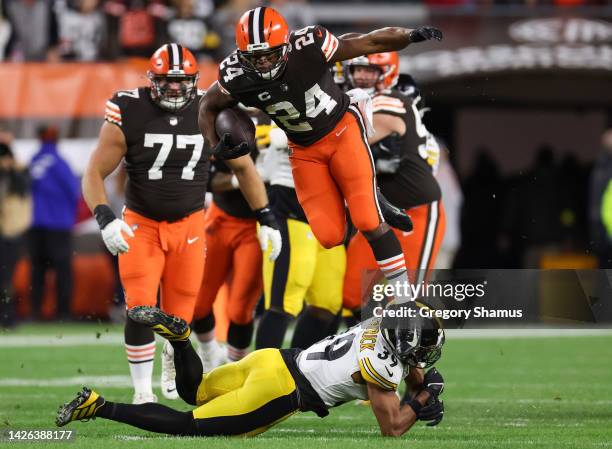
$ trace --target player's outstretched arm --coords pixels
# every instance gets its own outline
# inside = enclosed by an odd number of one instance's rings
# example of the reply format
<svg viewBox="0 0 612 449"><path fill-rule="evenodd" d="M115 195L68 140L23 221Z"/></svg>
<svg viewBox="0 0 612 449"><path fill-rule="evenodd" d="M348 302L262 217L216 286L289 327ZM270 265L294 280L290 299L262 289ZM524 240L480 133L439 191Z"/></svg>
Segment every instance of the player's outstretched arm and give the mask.
<svg viewBox="0 0 612 449"><path fill-rule="evenodd" d="M443 37L442 33L439 29L429 26L425 26L415 29L411 29L399 27L387 27L375 30L366 34L349 33L340 37L338 48L330 62L336 62L351 59L362 55L400 50L411 44L434 39L439 41Z"/></svg>
<svg viewBox="0 0 612 449"><path fill-rule="evenodd" d="M218 82L214 82L208 89L200 102L199 108L198 123L200 130L210 148L215 147L219 142L219 138L216 133L215 124L217 115L224 109L234 106L238 102L232 97L223 91Z"/></svg>
<svg viewBox="0 0 612 449"><path fill-rule="evenodd" d="M391 390L385 390L373 384L368 383L368 393L371 404L372 410L377 420L383 436L389 436L398 437L402 435L410 429L417 419L417 411L414 407L424 406L429 396L428 392L422 392L417 396L412 404L407 404L401 405L395 391Z"/></svg>

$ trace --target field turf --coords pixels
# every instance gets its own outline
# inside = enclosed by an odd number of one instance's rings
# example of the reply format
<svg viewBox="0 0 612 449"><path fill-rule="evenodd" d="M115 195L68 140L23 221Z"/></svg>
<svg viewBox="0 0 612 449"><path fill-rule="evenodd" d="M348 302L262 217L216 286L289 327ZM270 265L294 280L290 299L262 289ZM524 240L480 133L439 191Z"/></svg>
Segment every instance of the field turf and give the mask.
<svg viewBox="0 0 612 449"><path fill-rule="evenodd" d="M439 367L446 380L446 389L443 396L446 406L445 418L437 428L429 428L419 423L401 439L380 438L375 420L368 407L351 403L333 410L328 418L320 419L311 413L297 415L255 438L218 438L198 439L165 437L101 419L84 423L73 423L66 427L76 431L76 441L69 443L0 443L6 447L35 448L66 446L72 448L157 448L172 449L185 447L271 449L312 448L340 449L359 448L403 448L410 447L443 449L468 448L520 449L525 448L612 448L612 334L595 336L576 336L460 339L448 338ZM129 402L131 398L127 366L121 340L121 328L99 324L62 326L28 325L0 336L0 433L10 429L53 429L55 412L60 403L71 399L83 384L93 387L111 400ZM178 401L165 401L160 401L187 411L190 407ZM159 379L159 358L156 362L156 379Z"/></svg>

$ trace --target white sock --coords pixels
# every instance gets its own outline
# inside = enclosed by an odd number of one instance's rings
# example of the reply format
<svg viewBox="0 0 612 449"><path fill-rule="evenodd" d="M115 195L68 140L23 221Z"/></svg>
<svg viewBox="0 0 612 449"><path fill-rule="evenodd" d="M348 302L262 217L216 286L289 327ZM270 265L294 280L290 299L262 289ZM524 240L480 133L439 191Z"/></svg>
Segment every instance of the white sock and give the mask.
<svg viewBox="0 0 612 449"><path fill-rule="evenodd" d="M248 353L248 348L236 348L228 344L227 347L227 351L228 359L231 361L236 361L240 360L245 357Z"/></svg>
<svg viewBox="0 0 612 449"><path fill-rule="evenodd" d="M155 352L155 342L137 346L125 345L133 385L136 394L153 394L152 385L152 377Z"/></svg>
<svg viewBox="0 0 612 449"><path fill-rule="evenodd" d="M378 266L387 280L388 284L400 287L395 289L395 299L397 304L408 302L413 299L409 287L409 281L408 274L406 267L404 255L401 253L393 257L383 260L377 261Z"/></svg>

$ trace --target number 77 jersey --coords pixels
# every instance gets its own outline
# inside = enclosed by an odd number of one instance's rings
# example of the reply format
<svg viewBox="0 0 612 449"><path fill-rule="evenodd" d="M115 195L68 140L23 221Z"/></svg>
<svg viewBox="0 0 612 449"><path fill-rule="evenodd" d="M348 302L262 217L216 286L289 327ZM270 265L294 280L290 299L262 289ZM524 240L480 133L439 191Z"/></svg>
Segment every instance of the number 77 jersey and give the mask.
<svg viewBox="0 0 612 449"><path fill-rule="evenodd" d="M368 399L367 384L370 383L386 390L395 391L404 375L404 366L397 359L380 332L380 319L372 318L349 329L343 334L331 336L316 343L300 353L297 360L298 367L327 406L334 407L354 399Z"/></svg>
<svg viewBox="0 0 612 449"><path fill-rule="evenodd" d="M119 127L124 135L127 148L125 163L128 175L126 194L126 207L148 218L158 221L175 221L203 208L209 169L209 155L204 148L204 140L197 123L198 111L198 101L203 93L199 92L196 98L179 111L169 112L159 107L151 98L149 88L142 87L137 89L116 92L112 99L106 102L105 120Z"/></svg>
<svg viewBox="0 0 612 449"><path fill-rule="evenodd" d="M338 39L323 27L316 25L292 32L289 38L289 50L287 63L283 73L273 80L264 80L256 74L245 72L240 65L237 53L232 53L220 64L218 79L219 85L224 92L245 105L263 110L284 131L292 142L304 146L311 145L329 133L341 119L349 106L349 97L334 83L331 60L338 47Z"/></svg>

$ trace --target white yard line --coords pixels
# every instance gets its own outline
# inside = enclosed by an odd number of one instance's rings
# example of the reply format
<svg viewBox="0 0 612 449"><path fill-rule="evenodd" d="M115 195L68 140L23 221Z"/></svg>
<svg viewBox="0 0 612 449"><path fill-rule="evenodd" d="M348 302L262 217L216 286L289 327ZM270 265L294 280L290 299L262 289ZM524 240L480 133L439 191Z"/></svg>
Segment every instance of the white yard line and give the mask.
<svg viewBox="0 0 612 449"><path fill-rule="evenodd" d="M100 376L80 376L56 378L40 379L6 378L0 378L0 387L56 387L79 386L112 387L119 388L128 387L132 387L131 377L127 375L102 375Z"/></svg>

